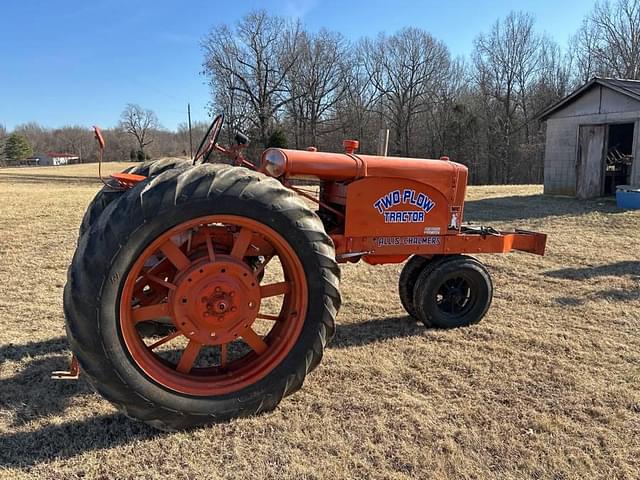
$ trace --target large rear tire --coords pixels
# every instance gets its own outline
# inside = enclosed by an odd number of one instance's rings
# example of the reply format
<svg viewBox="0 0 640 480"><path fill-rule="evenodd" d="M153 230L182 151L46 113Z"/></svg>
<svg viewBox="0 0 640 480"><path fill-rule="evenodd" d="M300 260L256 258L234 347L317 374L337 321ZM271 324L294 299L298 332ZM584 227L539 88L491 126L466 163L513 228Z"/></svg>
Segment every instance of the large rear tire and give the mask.
<svg viewBox="0 0 640 480"><path fill-rule="evenodd" d="M64 300L68 339L87 379L105 397L127 415L161 429L176 430L271 410L286 396L300 388L307 374L320 362L325 345L333 335L335 318L340 305L339 274L332 241L326 234L319 218L292 192L275 180L240 167L201 165L181 172L175 169L141 183L111 202L81 239L69 270ZM177 330L163 339L148 340L137 330L137 322L168 316ZM260 286L259 273L267 258L277 259L283 281L266 280ZM143 296L147 281L166 286L165 295ZM261 308L274 298L280 309L276 315L265 314ZM267 322L266 331L263 337L258 331L258 322Z"/></svg>
<svg viewBox="0 0 640 480"><path fill-rule="evenodd" d="M110 203L123 194L123 190L115 185L111 186L104 186L96 195L89 205L83 217L79 231L79 237L81 237L97 219ZM180 158L171 158L145 162L124 169L122 173L136 174L151 178L157 176L166 171L171 169L178 168L183 170L191 167L191 161Z"/></svg>

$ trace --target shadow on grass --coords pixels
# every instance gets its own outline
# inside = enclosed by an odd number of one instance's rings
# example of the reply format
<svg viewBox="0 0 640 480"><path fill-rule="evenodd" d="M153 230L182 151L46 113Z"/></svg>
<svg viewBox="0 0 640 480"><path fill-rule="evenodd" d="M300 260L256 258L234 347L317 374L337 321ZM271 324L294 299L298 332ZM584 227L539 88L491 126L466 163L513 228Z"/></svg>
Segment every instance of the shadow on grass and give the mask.
<svg viewBox="0 0 640 480"><path fill-rule="evenodd" d="M572 268L567 268L545 272L544 275L555 278L571 280L583 280L594 277L603 276L629 276L640 279L640 261L621 261L615 263L595 266Z"/></svg>
<svg viewBox="0 0 640 480"><path fill-rule="evenodd" d="M61 415L69 406L74 397L93 393L88 384L82 381L62 381L49 379L52 370L67 368L69 359L66 340L62 337L40 342L30 342L24 345L8 345L0 347L0 358L16 361L31 358L26 367L14 376L0 381L0 408L8 418L9 423L18 428L28 422L50 416ZM22 432L4 432L0 434L0 467L17 467L28 468L41 462L73 457L89 450L97 450L126 444L136 440L153 438L164 434L142 423L128 420L123 414L112 414L95 416L84 420L45 425L34 431ZM346 348L363 345L388 339L408 337L421 334L424 330L424 326L405 316L366 321L361 323L337 326L336 334L329 348Z"/></svg>
<svg viewBox="0 0 640 480"><path fill-rule="evenodd" d="M68 351L68 344L65 337L57 337L48 340L35 342L29 342L25 344L15 344L11 343L4 345L0 345L0 364L6 360L18 361L25 357L35 357L58 352Z"/></svg>
<svg viewBox="0 0 640 480"><path fill-rule="evenodd" d="M89 451L109 448L130 443L136 440L153 438L164 434L139 422L127 421L124 416L117 414L95 416L85 420L68 422L61 424L51 424L31 432L19 432L0 435L0 467L31 467L41 462L64 458L70 458Z"/></svg>
<svg viewBox="0 0 640 480"><path fill-rule="evenodd" d="M61 183L72 184L76 183L89 184L99 184L100 181L97 175L97 169L95 177L79 176L46 175L41 175L33 174L29 175L17 174L10 174L0 173L0 180L5 180L13 182L45 184L56 183Z"/></svg>
<svg viewBox="0 0 640 480"><path fill-rule="evenodd" d="M466 201L464 217L466 222L479 223L493 221L503 221L526 220L568 215L581 215L594 212L613 213L618 213L622 211L617 208L614 200L610 198L602 198L591 200L581 200L570 198L539 195L508 196Z"/></svg>
<svg viewBox="0 0 640 480"><path fill-rule="evenodd" d="M92 391L85 381L54 380L50 378L52 370L67 370L70 356L66 354L50 355L30 361L19 373L6 379L0 380L0 406L5 412L9 412L8 419L12 425L17 427L34 420L52 415L60 414L66 410L75 396L91 394Z"/></svg>
<svg viewBox="0 0 640 480"><path fill-rule="evenodd" d="M59 424L49 423L32 431L15 431L31 422L60 416L69 408L73 400L80 396L93 394L93 390L82 378L78 381L54 380L50 378L52 370L64 370L68 369L69 355L66 338L60 337L40 342L32 342L22 345L13 344L0 346L0 360L5 361L26 361L26 366L21 368L14 376L0 380L0 410L5 422L16 429L0 432L0 467L31 467L39 463L60 458L69 458L86 452L125 444L137 439L154 437L163 433L141 423L130 421L123 415L116 413L91 417L87 419Z"/></svg>
<svg viewBox="0 0 640 480"><path fill-rule="evenodd" d="M404 338L419 335L425 330L425 326L417 322L409 316L400 316L398 317L388 317L380 319L376 319L354 324L339 324L336 328L336 333L328 348L345 348L364 345L385 340L399 338Z"/></svg>
<svg viewBox="0 0 640 480"><path fill-rule="evenodd" d="M57 337L51 339L23 344L15 344L11 343L0 346L0 362L15 361L26 361L26 366L20 368L14 376L0 380L0 407L6 414L10 423L14 426L18 426L30 421L65 411L74 396L92 393L86 382L62 381L57 381L50 378L52 370L66 370L69 365L68 343L65 337Z"/></svg>
<svg viewBox="0 0 640 480"><path fill-rule="evenodd" d="M577 268L567 268L545 272L544 275L554 278L575 281L583 281L593 277L608 276L616 276L620 277L627 276L633 279L640 281L640 261L623 261L610 264ZM557 303L563 306L581 306L585 304L589 301L604 300L612 302L631 302L640 300L640 288L636 287L623 289L619 288L611 288L589 294L587 297L574 297L570 296L560 297L556 299Z"/></svg>

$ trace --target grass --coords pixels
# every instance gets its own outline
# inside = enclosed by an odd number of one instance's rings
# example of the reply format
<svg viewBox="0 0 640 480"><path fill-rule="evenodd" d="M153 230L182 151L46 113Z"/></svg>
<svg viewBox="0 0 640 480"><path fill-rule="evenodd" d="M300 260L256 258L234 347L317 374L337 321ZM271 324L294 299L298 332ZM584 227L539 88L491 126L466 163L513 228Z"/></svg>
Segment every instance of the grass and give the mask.
<svg viewBox="0 0 640 480"><path fill-rule="evenodd" d="M273 413L216 425L188 433L161 433L124 418L83 382L50 381L50 371L65 368L69 355L64 336L62 292L82 213L99 186L95 165L0 170L0 478L80 478L370 478L638 478L640 467L640 235L640 212L619 211L611 200L588 201L543 197L539 186L471 187L465 219L501 227L520 227L549 233L548 252L544 258L520 253L482 256L492 273L496 290L492 308L480 325L449 331L428 330L406 317L398 301L396 282L401 266L348 265L343 268L343 303L336 337L328 348L321 366L309 376L302 391L288 398ZM106 165L116 171L125 165Z"/></svg>

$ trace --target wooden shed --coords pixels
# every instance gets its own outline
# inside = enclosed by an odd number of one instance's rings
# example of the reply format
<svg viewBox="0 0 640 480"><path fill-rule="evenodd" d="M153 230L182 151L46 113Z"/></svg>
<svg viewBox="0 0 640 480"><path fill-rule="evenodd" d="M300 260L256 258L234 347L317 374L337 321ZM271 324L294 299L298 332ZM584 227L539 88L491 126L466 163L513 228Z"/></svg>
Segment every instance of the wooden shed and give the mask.
<svg viewBox="0 0 640 480"><path fill-rule="evenodd" d="M640 153L640 81L602 78L595 78L542 112L539 117L546 122L546 139L544 169L544 193L569 195L581 198L590 198L615 194L617 184L640 184L640 161L633 161Z"/></svg>

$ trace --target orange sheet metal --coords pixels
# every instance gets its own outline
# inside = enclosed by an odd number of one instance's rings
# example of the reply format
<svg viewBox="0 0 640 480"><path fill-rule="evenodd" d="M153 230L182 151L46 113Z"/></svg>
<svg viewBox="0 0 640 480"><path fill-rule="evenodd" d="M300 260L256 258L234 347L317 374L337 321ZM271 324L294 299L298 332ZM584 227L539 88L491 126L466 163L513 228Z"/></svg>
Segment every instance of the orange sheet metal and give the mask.
<svg viewBox="0 0 640 480"><path fill-rule="evenodd" d="M506 253L513 250L517 250L544 256L547 235L535 232L517 231L515 232L503 232L499 235L462 234L453 236L446 236L444 243L444 253Z"/></svg>
<svg viewBox="0 0 640 480"><path fill-rule="evenodd" d="M323 180L350 180L367 177L380 177L406 179L412 179L430 185L446 194L451 188L451 179L456 178L458 183L466 185L467 169L464 165L446 160L441 160L395 157L388 157L367 155L281 149L286 158L286 174L291 177L310 176L319 178Z"/></svg>
<svg viewBox="0 0 640 480"><path fill-rule="evenodd" d="M337 260L345 260L352 259L359 254L369 263L399 263L411 255L436 255L496 253L505 253L515 250L541 255L545 253L546 235L541 233L521 231L501 232L497 235L464 233L438 236L423 235L419 236L350 237L345 237L341 235L332 235L336 248Z"/></svg>
<svg viewBox="0 0 640 480"><path fill-rule="evenodd" d="M141 175L125 173L116 173L109 176L119 184L122 188L127 189L133 188L136 184L142 181L146 180L147 177Z"/></svg>

